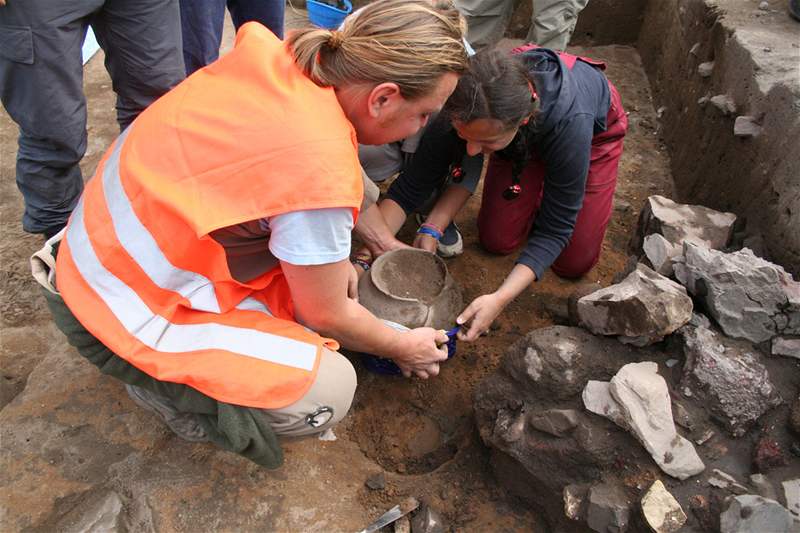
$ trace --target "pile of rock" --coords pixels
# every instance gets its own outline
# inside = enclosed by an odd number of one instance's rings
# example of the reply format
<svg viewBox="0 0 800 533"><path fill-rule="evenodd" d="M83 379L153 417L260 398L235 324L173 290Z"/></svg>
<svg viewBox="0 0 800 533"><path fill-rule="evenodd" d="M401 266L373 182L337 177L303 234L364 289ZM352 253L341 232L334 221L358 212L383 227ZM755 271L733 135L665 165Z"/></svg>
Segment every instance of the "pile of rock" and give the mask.
<svg viewBox="0 0 800 533"><path fill-rule="evenodd" d="M619 283L582 295L570 302L571 322L582 327L555 326L533 331L510 347L499 370L476 388L475 409L481 437L492 450L492 464L498 477L514 493L542 509L554 528L563 531L676 531L685 525L726 532L800 530L800 471L791 467L780 442L769 434L779 416L800 434L800 399L794 382L788 387L796 407L773 412L783 401L766 363L781 365L777 375L786 386L784 373L798 370L793 357L800 358L800 286L783 268L753 254L749 249L730 250L736 216L655 196L647 199L631 246L638 260ZM741 483L718 467L723 466L745 472L755 468L749 483ZM753 452L722 461L729 449L747 450L749 442ZM783 484L783 492L774 490L773 480ZM768 354L790 356L767 361Z"/></svg>

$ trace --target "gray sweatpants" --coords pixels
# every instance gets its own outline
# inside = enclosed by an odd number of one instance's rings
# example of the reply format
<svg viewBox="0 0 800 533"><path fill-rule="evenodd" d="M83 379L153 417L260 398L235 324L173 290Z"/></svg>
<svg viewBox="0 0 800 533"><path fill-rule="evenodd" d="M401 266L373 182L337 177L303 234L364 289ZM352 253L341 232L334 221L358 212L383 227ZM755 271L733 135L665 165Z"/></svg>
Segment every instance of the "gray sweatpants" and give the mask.
<svg viewBox="0 0 800 533"><path fill-rule="evenodd" d="M531 25L526 41L535 43L543 47L563 51L569 42L580 12L587 4L589 0L531 0L533 9ZM467 20L468 27L467 40L476 49L494 45L502 39L514 10L515 0L457 0L456 4Z"/></svg>
<svg viewBox="0 0 800 533"><path fill-rule="evenodd" d="M111 76L114 90L117 94L116 110L120 131L128 126L143 109L182 80L184 76L178 0L10 0L0 11L0 100L20 130L16 174L17 183L26 203L22 228L33 233L53 234L65 224L83 189L83 179L78 165L87 147L86 102L83 92L83 74L81 48L87 29L91 25L105 54L105 65Z"/></svg>

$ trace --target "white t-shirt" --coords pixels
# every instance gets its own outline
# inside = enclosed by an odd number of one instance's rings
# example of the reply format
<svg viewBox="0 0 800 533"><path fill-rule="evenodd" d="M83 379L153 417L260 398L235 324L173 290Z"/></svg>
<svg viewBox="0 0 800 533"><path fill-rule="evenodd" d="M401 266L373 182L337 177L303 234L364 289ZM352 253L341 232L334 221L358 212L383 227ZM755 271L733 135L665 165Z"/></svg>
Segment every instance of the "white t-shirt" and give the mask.
<svg viewBox="0 0 800 533"><path fill-rule="evenodd" d="M210 236L224 247L230 272L237 281L247 282L274 268L280 260L295 265L316 265L333 263L349 258L351 246L351 234L354 224L351 208L327 208L292 212L224 228L212 232Z"/></svg>

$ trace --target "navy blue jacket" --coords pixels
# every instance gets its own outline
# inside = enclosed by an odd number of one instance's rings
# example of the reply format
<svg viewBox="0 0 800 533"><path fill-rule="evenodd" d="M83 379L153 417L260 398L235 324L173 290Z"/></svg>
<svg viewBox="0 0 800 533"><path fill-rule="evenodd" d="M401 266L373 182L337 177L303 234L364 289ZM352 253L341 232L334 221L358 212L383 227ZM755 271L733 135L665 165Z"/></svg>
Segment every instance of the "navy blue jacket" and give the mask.
<svg viewBox="0 0 800 533"><path fill-rule="evenodd" d="M543 161L546 169L542 202L528 240L517 261L531 268L539 279L567 245L572 234L577 216L582 206L590 160L592 137L606 129L606 118L610 104L610 92L606 78L600 70L580 60L570 70L554 51L538 48L520 54L529 70L539 97L539 110L534 119L525 126L530 152ZM387 195L409 213L421 206L442 183L451 164L459 162L465 153L466 145L458 136L447 118L441 115L427 130L413 159L389 189ZM493 157L511 157L506 149L495 153Z"/></svg>

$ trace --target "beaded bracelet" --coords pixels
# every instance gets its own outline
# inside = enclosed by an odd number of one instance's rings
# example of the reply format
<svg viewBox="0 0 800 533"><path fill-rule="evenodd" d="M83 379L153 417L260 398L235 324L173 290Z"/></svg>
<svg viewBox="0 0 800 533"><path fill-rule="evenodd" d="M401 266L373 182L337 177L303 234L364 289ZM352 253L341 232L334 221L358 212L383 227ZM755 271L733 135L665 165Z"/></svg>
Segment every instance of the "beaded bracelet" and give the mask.
<svg viewBox="0 0 800 533"><path fill-rule="evenodd" d="M443 234L442 230L436 226L432 224L428 223L423 223L417 231L418 234L426 234L431 236L438 241L442 238Z"/></svg>
<svg viewBox="0 0 800 533"><path fill-rule="evenodd" d="M369 270L373 259L371 255L366 253L358 253L351 256L351 263L359 266L365 271Z"/></svg>

